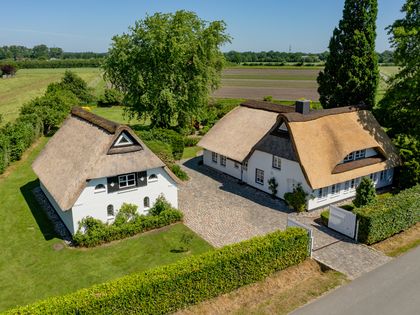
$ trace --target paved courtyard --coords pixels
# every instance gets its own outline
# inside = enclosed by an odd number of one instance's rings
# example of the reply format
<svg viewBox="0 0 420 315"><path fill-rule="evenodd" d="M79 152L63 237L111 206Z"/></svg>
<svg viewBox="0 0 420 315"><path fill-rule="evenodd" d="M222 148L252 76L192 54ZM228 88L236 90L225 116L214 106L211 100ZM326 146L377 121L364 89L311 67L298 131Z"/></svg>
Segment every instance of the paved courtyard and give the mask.
<svg viewBox="0 0 420 315"><path fill-rule="evenodd" d="M190 175L190 180L180 185L179 194L179 206L185 214L185 224L214 246L219 247L245 240L257 235L263 235L279 229L285 229L287 221L287 207L283 201L273 199L267 194L246 185L241 185L237 179L220 173L197 163L202 158L194 158L184 163L182 167Z"/></svg>
<svg viewBox="0 0 420 315"><path fill-rule="evenodd" d="M291 213L283 201L276 199L272 199L269 195L247 185L240 184L237 179L221 173L198 163L202 157L197 157L183 163L182 168L190 175L190 180L179 186L179 206L185 214L184 220L186 225L215 247L220 247L245 240L257 235L263 235L278 229L285 229L288 215L299 222L303 223L312 229L314 238L313 251L313 258L342 273L353 279L382 265L392 259L367 246L355 242L349 238L324 226L317 221L320 211L300 213L302 214Z"/></svg>

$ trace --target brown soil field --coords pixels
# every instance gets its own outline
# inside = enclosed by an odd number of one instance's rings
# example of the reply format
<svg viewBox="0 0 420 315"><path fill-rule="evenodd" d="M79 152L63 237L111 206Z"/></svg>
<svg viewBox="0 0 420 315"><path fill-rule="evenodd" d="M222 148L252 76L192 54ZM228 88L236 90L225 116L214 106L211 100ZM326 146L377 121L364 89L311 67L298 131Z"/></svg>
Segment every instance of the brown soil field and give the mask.
<svg viewBox="0 0 420 315"><path fill-rule="evenodd" d="M319 95L316 88L281 88L257 87L245 87L247 86L237 87L223 86L212 94L213 96L219 98L234 98L257 99L262 99L266 96L271 96L275 99L284 100L296 100L300 98L304 98L315 101L318 101Z"/></svg>

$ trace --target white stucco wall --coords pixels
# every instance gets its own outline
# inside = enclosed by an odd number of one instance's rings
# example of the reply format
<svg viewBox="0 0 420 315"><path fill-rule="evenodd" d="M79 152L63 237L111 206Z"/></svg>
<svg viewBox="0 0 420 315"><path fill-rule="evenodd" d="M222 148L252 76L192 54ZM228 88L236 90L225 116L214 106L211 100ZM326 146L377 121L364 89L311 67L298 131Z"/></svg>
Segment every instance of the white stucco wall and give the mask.
<svg viewBox="0 0 420 315"><path fill-rule="evenodd" d="M147 185L143 187L135 187L126 190L108 193L106 188L100 191L95 190L95 185L102 184L107 188L107 178L103 178L93 179L88 182L85 188L75 203L71 210L62 212L52 197L41 183L41 188L56 210L69 230L72 234L76 233L79 227L79 222L84 218L88 216L98 219L105 223L114 221L107 216L107 205L113 205L116 214L123 203L137 204L139 214L147 214L147 210L144 206L144 198L149 196L151 208L159 195L163 194L166 199L174 207L178 208L178 195L176 183L167 173L163 168L157 168L146 171L148 177L152 174L157 174L157 180L153 181L148 181Z"/></svg>
<svg viewBox="0 0 420 315"><path fill-rule="evenodd" d="M47 198L58 214L70 232L70 233L74 234L76 232L74 228L73 219L73 214L71 209L70 209L66 211L62 211L60 207L58 205L55 200L51 195L42 182L40 180L40 187L42 191L43 191Z"/></svg>
<svg viewBox="0 0 420 315"><path fill-rule="evenodd" d="M340 183L339 189L336 194L332 194L331 190L331 186L327 187L328 193L325 198L318 198L318 190L313 190L308 184L304 176L299 163L287 159L281 158L281 170L272 167L272 163L273 155L260 151L256 150L251 156L248 161L248 166L242 175L242 180L251 186L271 194L268 183L269 179L274 177L278 183L277 192L278 197L284 199L284 194L293 190L294 185L301 184L303 188L312 197L308 202L308 210L312 210L346 199L350 198L355 196L355 188L344 191L345 183ZM241 174L240 169L233 169L233 163L229 164L227 159L226 168L220 165L220 155L217 163L213 163L211 151L204 150L203 159L204 164L235 177L241 179ZM391 185L393 180L393 169L388 169L382 181L380 178L380 172L376 173L374 182L377 189L386 186ZM264 170L264 184L260 184L255 181L256 169ZM371 156L375 154L374 150L371 151L367 150L367 155ZM361 179L359 178L355 183L359 183Z"/></svg>
<svg viewBox="0 0 420 315"><path fill-rule="evenodd" d="M239 179L241 179L241 164L236 162L237 167L235 167L235 163L234 161L227 158L226 159L226 166L221 165L220 163L220 159L221 155L219 153L218 156L217 163L212 161L212 152L204 149L203 154L203 163L222 172Z"/></svg>

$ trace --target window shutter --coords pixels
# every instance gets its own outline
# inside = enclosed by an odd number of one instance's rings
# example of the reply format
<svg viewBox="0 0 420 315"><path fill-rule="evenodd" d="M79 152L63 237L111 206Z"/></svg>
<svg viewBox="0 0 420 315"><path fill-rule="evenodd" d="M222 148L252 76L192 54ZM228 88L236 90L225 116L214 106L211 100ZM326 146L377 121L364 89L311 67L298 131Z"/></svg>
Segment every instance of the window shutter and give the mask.
<svg viewBox="0 0 420 315"><path fill-rule="evenodd" d="M142 187L147 185L147 172L145 171L141 172L137 172L137 187Z"/></svg>
<svg viewBox="0 0 420 315"><path fill-rule="evenodd" d="M119 189L118 177L116 176L114 177L108 177L107 179L107 183L108 193L110 193L118 191Z"/></svg>

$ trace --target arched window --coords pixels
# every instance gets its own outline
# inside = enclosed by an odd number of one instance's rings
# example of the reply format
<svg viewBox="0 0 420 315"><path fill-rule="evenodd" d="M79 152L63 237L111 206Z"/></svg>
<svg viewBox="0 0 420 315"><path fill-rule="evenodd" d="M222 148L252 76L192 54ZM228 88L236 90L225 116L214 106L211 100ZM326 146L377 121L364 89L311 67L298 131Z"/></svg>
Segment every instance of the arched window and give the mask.
<svg viewBox="0 0 420 315"><path fill-rule="evenodd" d="M110 217L114 217L114 206L112 205L108 205L107 208L107 216Z"/></svg>
<svg viewBox="0 0 420 315"><path fill-rule="evenodd" d="M95 186L95 190L101 190L105 189L105 185L103 184L99 184Z"/></svg>
<svg viewBox="0 0 420 315"><path fill-rule="evenodd" d="M158 179L157 175L155 174L151 174L148 179L150 181L157 181Z"/></svg>
<svg viewBox="0 0 420 315"><path fill-rule="evenodd" d="M149 208L150 206L150 201L149 197L145 197L144 200L144 208Z"/></svg>

